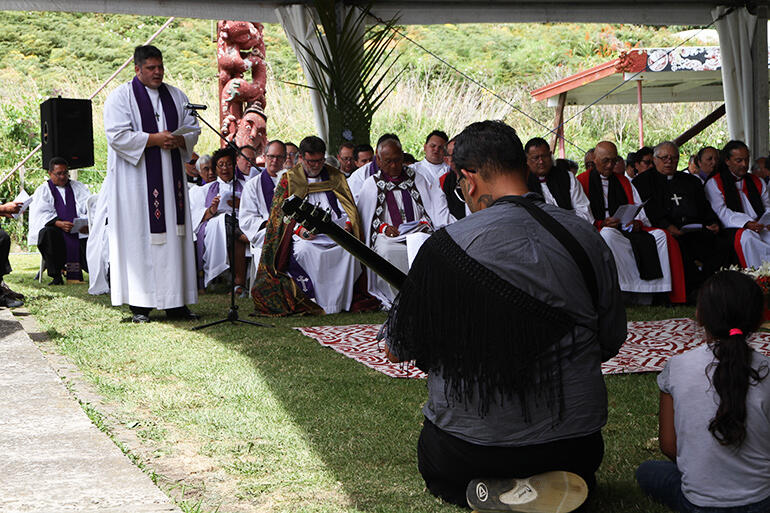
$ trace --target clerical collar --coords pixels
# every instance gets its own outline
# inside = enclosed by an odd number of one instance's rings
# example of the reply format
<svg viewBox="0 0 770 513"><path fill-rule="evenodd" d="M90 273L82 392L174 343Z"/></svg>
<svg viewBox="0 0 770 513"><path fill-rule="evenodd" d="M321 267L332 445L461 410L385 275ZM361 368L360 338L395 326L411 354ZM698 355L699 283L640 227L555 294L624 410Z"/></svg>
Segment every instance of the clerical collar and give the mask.
<svg viewBox="0 0 770 513"><path fill-rule="evenodd" d="M600 174L600 177L602 181L607 182L609 179L609 177L606 177Z"/></svg>
<svg viewBox="0 0 770 513"><path fill-rule="evenodd" d="M669 180L669 181L673 179L675 177L672 175L666 175L667 180Z"/></svg>
<svg viewBox="0 0 770 513"><path fill-rule="evenodd" d="M545 183L547 180L547 178L545 177L538 176L538 179L540 183Z"/></svg>
<svg viewBox="0 0 770 513"><path fill-rule="evenodd" d="M735 178L736 182L739 182L743 180L743 177L739 177L734 174L735 173L730 172L731 175Z"/></svg>

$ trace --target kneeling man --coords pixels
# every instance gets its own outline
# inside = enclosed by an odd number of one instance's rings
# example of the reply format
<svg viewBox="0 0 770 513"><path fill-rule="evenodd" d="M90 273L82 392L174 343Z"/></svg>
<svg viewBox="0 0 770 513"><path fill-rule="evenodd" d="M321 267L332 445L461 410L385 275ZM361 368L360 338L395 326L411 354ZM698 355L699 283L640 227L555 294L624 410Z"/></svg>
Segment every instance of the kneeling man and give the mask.
<svg viewBox="0 0 770 513"><path fill-rule="evenodd" d="M66 269L67 280L83 281L82 269L88 271L86 256L86 246L88 227L84 226L77 231L73 231L73 221L78 218L87 219L87 201L91 194L87 186L75 180L70 180L67 160L55 156L49 163L49 180L38 187L34 193L30 209L28 241L29 245L37 245L46 263L48 274L52 279L50 285L63 285L62 271Z"/></svg>
<svg viewBox="0 0 770 513"><path fill-rule="evenodd" d="M593 227L570 212L542 202L542 197L528 192L524 149L514 129L497 120L470 124L455 140L453 159L463 197L474 214L433 233L420 250L385 324L386 353L393 362L411 360L428 373L428 399L422 410L425 417L417 448L418 467L430 492L451 503L488 512L488 505L517 503L528 511L544 511L550 499L552 509L567 512L579 507L596 483L595 476L604 452L601 430L607 420L607 396L600 363L616 354L626 337L626 320L611 252Z"/></svg>
<svg viewBox="0 0 770 513"><path fill-rule="evenodd" d="M365 181L358 197L358 207L364 226L365 242L379 254L405 273L408 269L407 242L403 230L431 232L452 222L444 195L438 185L432 187L425 177L404 164L404 155L400 142L394 139L386 139L378 145L376 158L379 170ZM373 272L367 270L369 292L380 300L386 307L390 306L397 293L388 283Z"/></svg>

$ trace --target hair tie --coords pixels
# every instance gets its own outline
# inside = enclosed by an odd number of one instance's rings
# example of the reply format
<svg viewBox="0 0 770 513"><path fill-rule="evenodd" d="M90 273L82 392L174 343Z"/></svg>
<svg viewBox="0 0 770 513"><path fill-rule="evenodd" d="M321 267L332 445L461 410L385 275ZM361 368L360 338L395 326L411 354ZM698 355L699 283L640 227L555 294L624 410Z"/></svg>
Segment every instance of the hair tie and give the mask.
<svg viewBox="0 0 770 513"><path fill-rule="evenodd" d="M734 329L730 329L729 334L731 336L739 335L743 335L743 331L742 330L737 328L732 328Z"/></svg>

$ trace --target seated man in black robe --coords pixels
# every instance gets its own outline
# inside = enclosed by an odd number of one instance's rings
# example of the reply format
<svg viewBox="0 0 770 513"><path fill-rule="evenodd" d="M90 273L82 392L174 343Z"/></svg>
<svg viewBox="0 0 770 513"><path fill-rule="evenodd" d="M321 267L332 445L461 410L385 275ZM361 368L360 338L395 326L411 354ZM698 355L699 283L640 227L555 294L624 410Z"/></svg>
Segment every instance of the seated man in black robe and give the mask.
<svg viewBox="0 0 770 513"><path fill-rule="evenodd" d="M645 211L652 225L668 231L678 242L682 256L687 294L690 299L706 278L724 266L729 266L732 255L729 241L720 235L720 224L718 218L706 198L701 180L697 176L684 172L677 172L679 149L673 142L667 141L655 146L653 159L655 168L636 177L633 182L643 201L646 201Z"/></svg>

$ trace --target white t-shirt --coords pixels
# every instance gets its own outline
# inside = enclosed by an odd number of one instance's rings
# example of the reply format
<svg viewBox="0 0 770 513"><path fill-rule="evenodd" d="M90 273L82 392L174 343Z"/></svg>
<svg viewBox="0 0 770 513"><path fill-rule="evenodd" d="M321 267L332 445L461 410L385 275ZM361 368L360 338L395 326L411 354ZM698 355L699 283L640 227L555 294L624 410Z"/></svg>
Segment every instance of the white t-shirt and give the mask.
<svg viewBox="0 0 770 513"><path fill-rule="evenodd" d="M681 488L684 495L694 505L705 507L732 507L752 504L770 497L770 376L749 388L746 398L747 415L746 420L746 438L740 448L720 445L708 430L708 425L715 415L719 404L719 397L710 382L715 366L705 370L716 359L706 343L696 348L671 358L657 379L660 390L673 396L674 405L677 452L677 466L682 474ZM770 374L770 358L752 351L752 367L756 369L765 366Z"/></svg>

